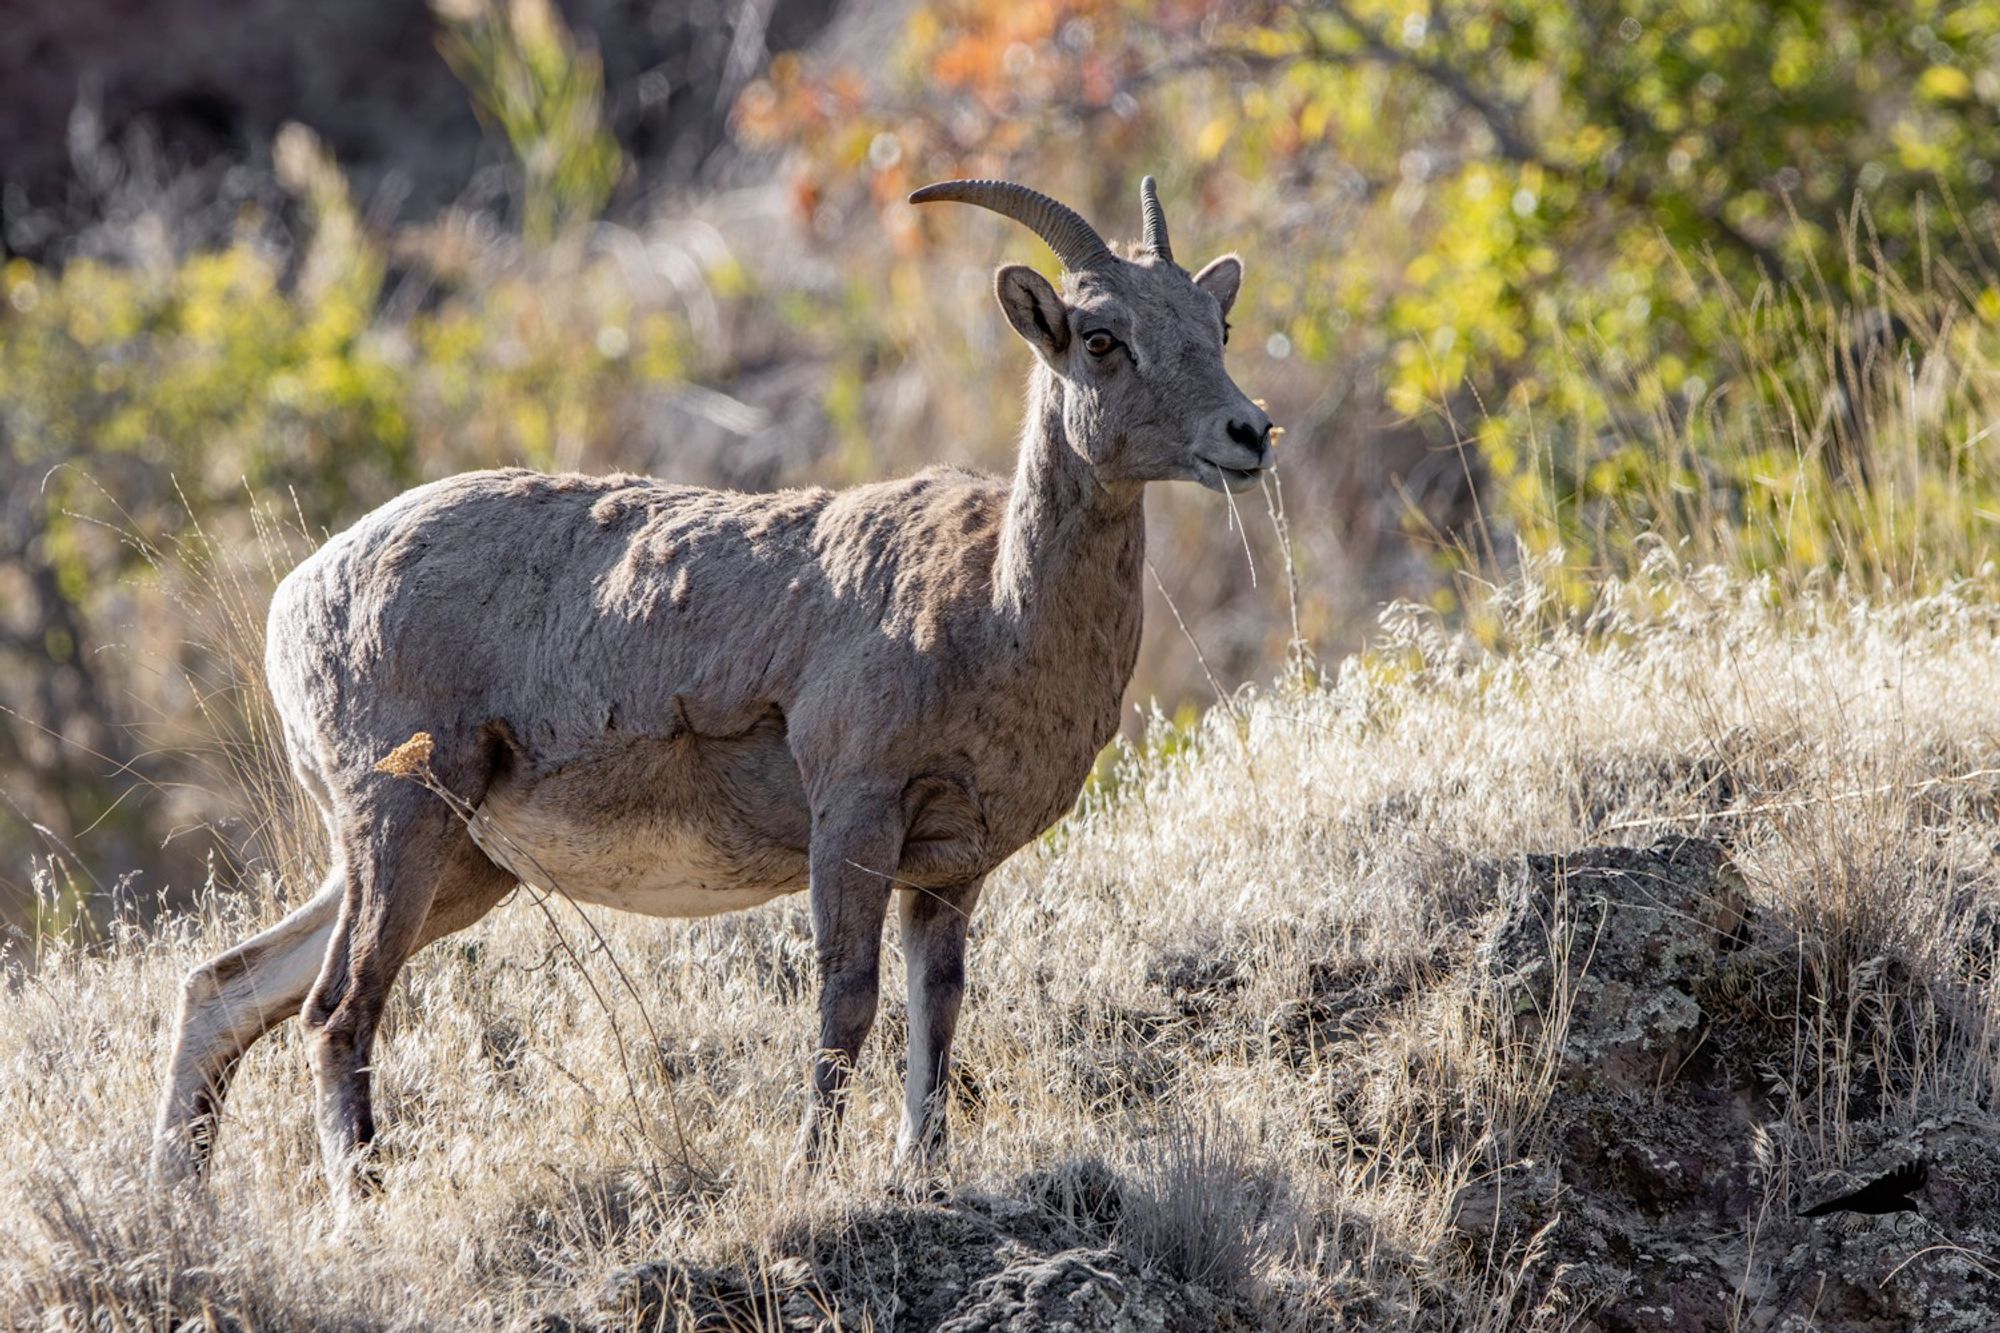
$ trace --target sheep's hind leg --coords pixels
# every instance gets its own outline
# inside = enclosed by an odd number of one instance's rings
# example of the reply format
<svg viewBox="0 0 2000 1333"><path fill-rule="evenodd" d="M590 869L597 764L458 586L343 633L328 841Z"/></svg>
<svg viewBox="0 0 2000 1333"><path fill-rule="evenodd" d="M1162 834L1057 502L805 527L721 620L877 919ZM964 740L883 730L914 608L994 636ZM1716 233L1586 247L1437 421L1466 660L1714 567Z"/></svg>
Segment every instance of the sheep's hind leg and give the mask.
<svg viewBox="0 0 2000 1333"><path fill-rule="evenodd" d="M326 963L305 1004L304 1019L310 1037L318 1103L317 1116L324 1164L335 1199L346 1201L356 1186L373 1180L362 1166L376 1133L370 1085L370 1056L387 994L403 964L420 946L448 929L470 924L512 889L514 879L480 854L453 812L435 795L414 785L372 777L368 807L347 824L348 883Z"/></svg>
<svg viewBox="0 0 2000 1333"><path fill-rule="evenodd" d="M188 973L176 1023L176 1039L154 1137L152 1162L155 1178L164 1181L203 1172L212 1149L222 1104L235 1068L246 1050L275 1026L298 1012L321 969L345 887L345 873L336 867L317 895L272 927Z"/></svg>

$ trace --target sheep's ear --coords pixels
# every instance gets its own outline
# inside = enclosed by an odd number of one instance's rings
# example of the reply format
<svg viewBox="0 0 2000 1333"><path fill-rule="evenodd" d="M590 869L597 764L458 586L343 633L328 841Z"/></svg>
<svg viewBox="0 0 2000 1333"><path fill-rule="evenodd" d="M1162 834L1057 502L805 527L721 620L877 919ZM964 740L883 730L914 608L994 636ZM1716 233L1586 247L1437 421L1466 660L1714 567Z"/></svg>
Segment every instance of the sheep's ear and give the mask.
<svg viewBox="0 0 2000 1333"><path fill-rule="evenodd" d="M1038 272L1024 265L1002 266L995 274L996 296L1009 322L1020 336L1043 357L1053 359L1066 350L1070 337L1065 307L1052 285Z"/></svg>
<svg viewBox="0 0 2000 1333"><path fill-rule="evenodd" d="M1217 299L1225 316L1229 313L1238 294L1243 274L1242 263L1236 255L1230 254L1216 259L1203 268L1193 279L1194 283Z"/></svg>

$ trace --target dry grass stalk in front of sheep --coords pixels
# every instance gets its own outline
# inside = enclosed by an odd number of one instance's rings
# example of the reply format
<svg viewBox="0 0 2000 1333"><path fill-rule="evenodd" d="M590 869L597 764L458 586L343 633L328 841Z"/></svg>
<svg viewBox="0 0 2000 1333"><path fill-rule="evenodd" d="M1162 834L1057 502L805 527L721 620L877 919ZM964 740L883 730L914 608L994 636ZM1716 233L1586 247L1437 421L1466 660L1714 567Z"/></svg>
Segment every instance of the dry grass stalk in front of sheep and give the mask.
<svg viewBox="0 0 2000 1333"><path fill-rule="evenodd" d="M557 949L581 974L610 1028L634 1116L630 1138L645 1147L644 1161L656 1189L665 1191L649 1121L640 1108L632 1071L630 1048L616 1011L590 974L585 954L604 957L621 988L632 999L655 1053L665 1050L644 999L611 945L592 920L529 850L523 847L495 821L457 795L437 777L430 764L434 743L429 732L416 732L377 762L375 771L416 782L441 800L469 831L476 830L481 845L503 848L510 866L530 868L535 877L520 884L544 918ZM691 1151L667 1074L667 1104L679 1165L688 1179L714 1185L713 1174L697 1165ZM567 903L592 941L587 951L579 952L548 903L558 895Z"/></svg>

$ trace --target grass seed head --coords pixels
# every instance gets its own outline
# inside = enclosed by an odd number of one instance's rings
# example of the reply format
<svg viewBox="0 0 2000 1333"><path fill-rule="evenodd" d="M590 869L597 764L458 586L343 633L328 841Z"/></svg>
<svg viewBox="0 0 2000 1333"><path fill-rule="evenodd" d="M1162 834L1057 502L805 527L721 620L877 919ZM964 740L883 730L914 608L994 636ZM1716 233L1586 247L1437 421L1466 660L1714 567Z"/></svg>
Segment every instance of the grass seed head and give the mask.
<svg viewBox="0 0 2000 1333"><path fill-rule="evenodd" d="M428 732L418 731L382 758L375 767L376 771L398 777L418 776L427 769L433 752L433 740Z"/></svg>

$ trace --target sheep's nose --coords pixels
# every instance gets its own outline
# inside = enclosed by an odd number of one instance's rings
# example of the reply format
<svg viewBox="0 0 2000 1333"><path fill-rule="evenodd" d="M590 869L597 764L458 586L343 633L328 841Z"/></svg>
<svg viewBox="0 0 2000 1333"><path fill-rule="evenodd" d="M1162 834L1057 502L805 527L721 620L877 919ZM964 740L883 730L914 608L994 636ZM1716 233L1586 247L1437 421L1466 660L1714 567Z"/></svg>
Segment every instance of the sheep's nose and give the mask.
<svg viewBox="0 0 2000 1333"><path fill-rule="evenodd" d="M1232 419L1228 424L1227 432L1232 441L1253 449L1260 448L1265 432L1268 428L1268 419L1261 424L1245 420Z"/></svg>

